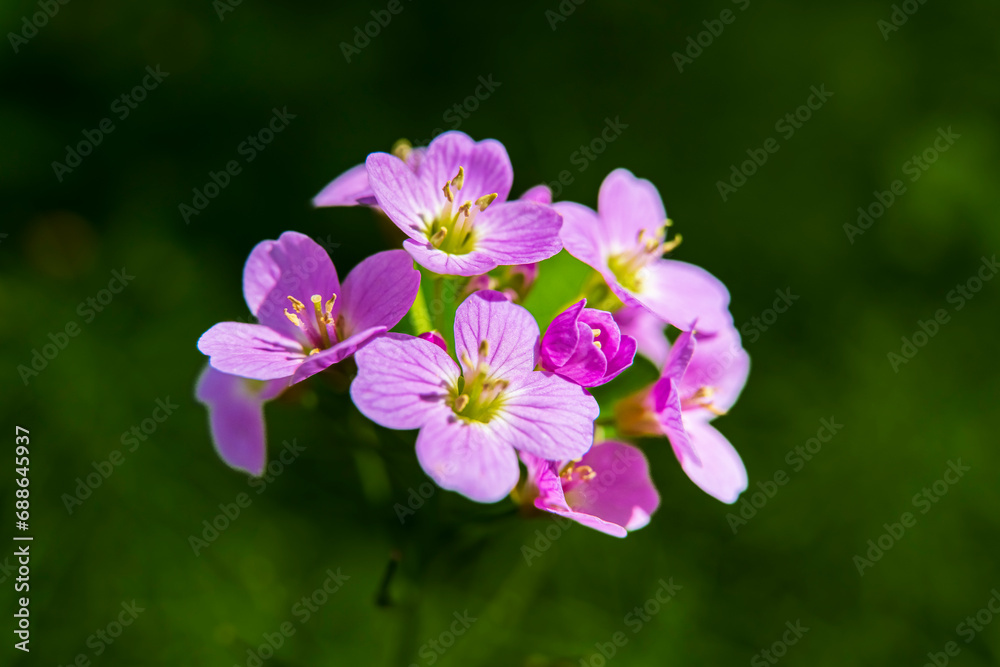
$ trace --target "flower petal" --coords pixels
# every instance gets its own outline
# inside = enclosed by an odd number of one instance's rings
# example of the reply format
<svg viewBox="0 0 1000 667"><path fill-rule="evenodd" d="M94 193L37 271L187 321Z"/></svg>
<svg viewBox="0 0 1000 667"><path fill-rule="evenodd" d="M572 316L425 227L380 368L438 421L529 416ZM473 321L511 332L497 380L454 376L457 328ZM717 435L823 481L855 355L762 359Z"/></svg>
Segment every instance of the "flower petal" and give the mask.
<svg viewBox="0 0 1000 667"><path fill-rule="evenodd" d="M601 352L609 359L615 357L621 343L621 336L620 331L611 313L605 311L587 308L582 312L579 321L598 333L593 338L601 344Z"/></svg>
<svg viewBox="0 0 1000 667"><path fill-rule="evenodd" d="M486 362L489 367L489 378L504 379L511 373L531 371L537 363L539 344L539 329L534 319L526 309L510 302L502 293L491 290L481 290L470 295L456 310L455 323L455 349L459 359L466 357L475 365L479 362ZM486 355L481 357L479 352L483 341L487 341ZM464 369L470 373L473 369Z"/></svg>
<svg viewBox="0 0 1000 667"><path fill-rule="evenodd" d="M281 334L264 325L230 322L224 322L215 325L202 335L198 342L198 349L210 358L211 366L222 372L258 380L271 380L291 377L306 357L299 342Z"/></svg>
<svg viewBox="0 0 1000 667"><path fill-rule="evenodd" d="M680 334L671 347L668 356L661 373L662 377L672 378L679 387L683 387L682 380L696 351L696 340L691 332L685 331Z"/></svg>
<svg viewBox="0 0 1000 667"><path fill-rule="evenodd" d="M372 341L356 353L355 358L358 368L358 374L350 388L351 397L357 407L366 417L387 428L400 429L412 429L422 426L436 408L442 405L450 389L458 383L459 370L454 361L442 350L431 342L402 334L389 333Z"/></svg>
<svg viewBox="0 0 1000 667"><path fill-rule="evenodd" d="M562 366L567 363L572 356L580 340L580 332L577 325L577 321L586 304L587 300L583 299L565 310L554 318L546 330L541 342L541 355L547 367L551 370Z"/></svg>
<svg viewBox="0 0 1000 667"><path fill-rule="evenodd" d="M443 336L437 330L433 330L417 335L418 338L431 342L438 346L442 350L447 352L447 343Z"/></svg>
<svg viewBox="0 0 1000 667"><path fill-rule="evenodd" d="M608 251L608 238L603 232L602 223L595 211L580 204L566 201L554 204L552 208L561 215L563 222L560 232L560 237L564 247L570 255L599 271L607 271L606 262Z"/></svg>
<svg viewBox="0 0 1000 667"><path fill-rule="evenodd" d="M609 360L607 370L604 378L599 384L604 384L612 380L633 364L638 342L630 336L626 335L622 337L620 346L618 352L613 359Z"/></svg>
<svg viewBox="0 0 1000 667"><path fill-rule="evenodd" d="M541 184L531 188L520 196L518 200L527 201L534 201L543 204L551 204L553 199L552 192L548 185Z"/></svg>
<svg viewBox="0 0 1000 667"><path fill-rule="evenodd" d="M592 329L586 324L579 321L576 325L578 330L579 342L570 358L564 365L551 370L566 379L583 387L590 387L605 383L604 378L608 368L608 359L594 343L594 337Z"/></svg>
<svg viewBox="0 0 1000 667"><path fill-rule="evenodd" d="M264 424L263 403L280 395L287 385L285 380L270 381L263 384L237 376L225 374L207 364L196 385L196 398L208 408L213 442L219 455L227 465L257 476L262 474L266 461L266 433Z"/></svg>
<svg viewBox="0 0 1000 667"><path fill-rule="evenodd" d="M590 467L596 475L588 481L581 481L571 486L567 485L566 498L572 510L594 516L604 521L621 526L630 531L643 527L659 506L660 499L651 479L647 459L638 448L622 442L607 441L594 445L583 457L578 465Z"/></svg>
<svg viewBox="0 0 1000 667"><path fill-rule="evenodd" d="M681 458L681 465L691 480L708 494L727 504L735 503L741 492L747 488L748 481L745 467L739 455L726 438L710 424L700 419L689 419L685 417L685 426L692 446L698 458Z"/></svg>
<svg viewBox="0 0 1000 667"><path fill-rule="evenodd" d="M392 222L411 238L426 242L426 220L434 219L442 207L430 186L416 176L412 170L401 160L391 154L377 152L369 155L366 162L369 181L379 206Z"/></svg>
<svg viewBox="0 0 1000 667"><path fill-rule="evenodd" d="M464 172L464 181L462 189L454 193L456 202L474 201L480 197L494 193L498 195L497 204L504 202L508 199L513 179L513 171L507 151L501 143L492 139L476 142L463 132L450 131L438 135L430 144L420 167L420 176L433 192L439 205L443 206L446 200L442 189L445 183L453 179L461 166Z"/></svg>
<svg viewBox="0 0 1000 667"><path fill-rule="evenodd" d="M416 453L422 469L442 488L458 492L475 501L485 503L497 502L510 493L518 481L520 473L514 449L494 435L493 424L461 420L448 408L433 411L429 421L422 426L416 442Z"/></svg>
<svg viewBox="0 0 1000 667"><path fill-rule="evenodd" d="M614 524L589 514L572 510L567 503L563 490L562 481L559 476L558 463L542 459L521 451L520 456L528 471L529 481L539 490L533 504L539 509L562 516L615 537L625 537L628 533L623 526Z"/></svg>
<svg viewBox="0 0 1000 667"><path fill-rule="evenodd" d="M497 261L486 252L474 251L466 254L458 255L444 252L433 246L425 239L416 240L406 239L403 243L404 248L418 264L431 271L443 275L476 276L487 272L497 267Z"/></svg>
<svg viewBox="0 0 1000 667"><path fill-rule="evenodd" d="M365 259L350 272L344 282L341 296L342 304L340 315L346 335L369 328L380 326L390 330L402 319L413 305L420 283L420 272L414 269L411 257L404 250L391 250L378 253Z"/></svg>
<svg viewBox="0 0 1000 667"><path fill-rule="evenodd" d="M594 421L600 412L596 400L581 387L551 373L530 371L504 375L509 384L503 393L502 406L489 424L500 439L516 449L525 451L548 460L572 460L580 457L592 446L594 434Z"/></svg>
<svg viewBox="0 0 1000 667"><path fill-rule="evenodd" d="M696 321L698 332L713 333L733 324L732 317L728 310L729 294L725 286L716 278L702 268L681 261L661 259L650 264L642 271L640 292L632 292L615 283L609 284L619 297L633 303L637 301L663 320L684 331L691 331Z"/></svg>
<svg viewBox="0 0 1000 667"><path fill-rule="evenodd" d="M311 295L318 294L325 300L340 292L340 285L335 267L328 253L311 238L301 233L288 231L284 233L275 241L265 241L257 245L251 253L244 268L244 293L248 306L261 323L291 338L303 339L303 332L290 322L283 312L292 306L287 297L291 295L309 307ZM310 327L310 340L314 345L319 341L315 323L306 313L302 320Z"/></svg>
<svg viewBox="0 0 1000 667"><path fill-rule="evenodd" d="M675 455L681 462L692 461L696 464L700 463L690 441L684 422L680 394L673 378L663 377L654 384L650 393L650 397L656 420L662 433L668 437Z"/></svg>
<svg viewBox="0 0 1000 667"><path fill-rule="evenodd" d="M727 327L711 337L694 336L697 340L697 348L678 387L682 396L687 396L703 387L713 388L712 405L722 411L727 411L735 403L747 381L750 365L750 357L742 347L739 334L734 327ZM715 414L703 409L697 409L706 420L714 418Z"/></svg>
<svg viewBox="0 0 1000 667"><path fill-rule="evenodd" d="M369 183L366 165L362 163L346 171L324 187L322 191L313 198L312 203L314 207L353 206L374 203L374 193Z"/></svg>
<svg viewBox="0 0 1000 667"><path fill-rule="evenodd" d="M301 365L296 371L292 379L293 384L306 379L351 356L363 345L371 339L386 332L386 328L382 326L376 326L358 332L324 350L308 355Z"/></svg>
<svg viewBox="0 0 1000 667"><path fill-rule="evenodd" d="M627 335L635 339L638 352L654 363L658 368L662 368L666 361L670 347L669 342L665 334L666 323L647 309L638 304L624 307L614 312L613 316L623 335Z"/></svg>
<svg viewBox="0 0 1000 667"><path fill-rule="evenodd" d="M478 215L474 222L476 236L475 248L491 256L498 265L524 264L542 261L556 255L563 247L559 236L562 220L559 214L550 207L530 201L514 201L502 204L495 203Z"/></svg>
<svg viewBox="0 0 1000 667"><path fill-rule="evenodd" d="M640 230L644 230L648 238L656 238L667 217L659 192L649 180L636 178L628 169L616 169L607 176L601 185L598 197L598 211L609 241L619 250L636 247Z"/></svg>

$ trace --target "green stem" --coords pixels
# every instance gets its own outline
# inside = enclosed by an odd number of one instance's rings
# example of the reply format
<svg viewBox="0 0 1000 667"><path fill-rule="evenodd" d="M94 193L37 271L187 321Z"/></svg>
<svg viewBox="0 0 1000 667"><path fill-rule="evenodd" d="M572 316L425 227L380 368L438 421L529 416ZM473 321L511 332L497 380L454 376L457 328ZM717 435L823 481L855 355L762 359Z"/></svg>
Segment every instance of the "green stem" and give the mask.
<svg viewBox="0 0 1000 667"><path fill-rule="evenodd" d="M432 329L433 327L425 296L422 289L419 289L409 315L412 326L417 334L423 333Z"/></svg>

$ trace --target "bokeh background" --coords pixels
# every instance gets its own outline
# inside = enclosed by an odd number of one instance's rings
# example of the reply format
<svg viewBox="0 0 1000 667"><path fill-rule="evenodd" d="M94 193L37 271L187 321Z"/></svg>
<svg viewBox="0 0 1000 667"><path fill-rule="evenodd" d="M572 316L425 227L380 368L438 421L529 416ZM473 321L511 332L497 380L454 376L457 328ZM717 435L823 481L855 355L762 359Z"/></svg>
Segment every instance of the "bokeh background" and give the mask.
<svg viewBox="0 0 1000 667"><path fill-rule="evenodd" d="M0 327L5 380L0 387L4 429L27 427L32 441L32 653L14 651L7 627L3 665L201 665L275 665L601 665L599 648L622 631L627 641L608 662L621 666L766 664L813 665L923 665L955 640L963 667L1000 664L1000 618L964 634L958 625L984 608L1000 581L997 331L1000 281L987 282L959 311L952 292L1000 250L1000 41L1000 5L986 1L903 3L916 12L886 38L877 22L891 20L891 2L655 2L428 3L400 0L401 10L348 61L343 50L388 2L243 3L100 0L65 4L28 40L0 47L0 234ZM192 384L205 363L194 342L214 322L248 317L241 296L241 267L253 244L292 228L324 241L342 275L365 256L398 243L367 209L311 209L309 201L332 177L404 136L417 143L455 125L475 137L503 140L515 166L515 193L567 171L572 180L559 196L593 206L602 177L621 166L657 183L684 242L674 256L704 266L726 282L754 367L739 404L717 424L742 453L754 489L784 470L789 480L735 533L725 507L688 482L665 441L644 441L663 503L649 526L620 541L576 525L564 531L438 490L402 523L394 508L427 482L414 459L412 433L386 431L363 420L335 380L318 383L267 410L272 453L293 440L305 450L262 488L217 459ZM717 184L771 136L781 148L724 202ZM116 128L72 172L57 178L52 164L109 116ZM190 222L178 210L232 159L243 170ZM81 332L27 384L17 370L71 321ZM940 308L951 316L912 359L894 369L887 358ZM898 178L907 190L853 243L844 229ZM252 502L197 556L189 540L243 492ZM907 510L917 521L861 576L855 561ZM277 107L295 118L251 163L238 147L266 125ZM774 125L824 84L833 95L788 139ZM64 498L117 449L125 461L70 513ZM970 470L924 513L913 499L958 460ZM122 120L113 101L142 82L147 66L170 74ZM915 182L903 167L934 144L939 128L961 135ZM679 72L674 58L728 8L734 20ZM825 418L844 427L798 470L786 457L816 434ZM670 579L683 588L638 630L628 616ZM40 5L19 0L0 4L0 33L20 33ZM585 273L561 257L545 268L548 286L572 295ZM152 416L158 398L178 407L131 452L122 435ZM92 317L80 308L124 268L135 280ZM608 118L628 125L598 156L581 164L577 151L599 136ZM350 578L304 621L300 605L338 571ZM110 645L99 638L132 600L144 611ZM442 654L430 646L464 613L478 620ZM528 565L521 548L539 546L539 529L559 536ZM799 297L783 315L766 315L780 289ZM287 621L295 631L275 651L259 648ZM4 610L14 609L13 573L3 559ZM399 559L383 607L375 599L393 555ZM797 621L809 630L794 645L772 648ZM12 505L13 461L6 457L4 507ZM472 104L480 77L497 82L493 92ZM557 303L531 304L543 324Z"/></svg>

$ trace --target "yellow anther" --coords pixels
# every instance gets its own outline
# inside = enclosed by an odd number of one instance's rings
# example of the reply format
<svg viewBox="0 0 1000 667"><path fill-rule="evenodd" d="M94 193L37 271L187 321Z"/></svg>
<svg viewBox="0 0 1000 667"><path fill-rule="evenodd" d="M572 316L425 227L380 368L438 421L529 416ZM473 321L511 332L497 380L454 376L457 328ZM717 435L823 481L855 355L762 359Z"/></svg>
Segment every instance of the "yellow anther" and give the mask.
<svg viewBox="0 0 1000 667"><path fill-rule="evenodd" d="M308 356L311 356L320 352L320 349L318 348L313 348L308 354Z"/></svg>
<svg viewBox="0 0 1000 667"><path fill-rule="evenodd" d="M461 394L455 399L454 404L454 410L456 413L460 412L465 409L469 403L470 397L465 394Z"/></svg>
<svg viewBox="0 0 1000 667"><path fill-rule="evenodd" d="M332 313L333 308L337 298L337 294L333 294L330 299L326 301L325 307L325 311L328 321L332 322L333 318Z"/></svg>
<svg viewBox="0 0 1000 667"><path fill-rule="evenodd" d="M297 313L303 311L305 307L304 304L291 295L286 298L291 302L294 309Z"/></svg>
<svg viewBox="0 0 1000 667"><path fill-rule="evenodd" d="M664 223L664 227L669 227L673 226L674 223L671 218L667 218Z"/></svg>
<svg viewBox="0 0 1000 667"><path fill-rule="evenodd" d="M459 207L458 210L459 213L463 213L467 218L471 213L471 209L472 203L471 201L467 201Z"/></svg>
<svg viewBox="0 0 1000 667"><path fill-rule="evenodd" d="M643 244L647 252L651 253L657 250L660 244L656 239L646 239Z"/></svg>
<svg viewBox="0 0 1000 667"><path fill-rule="evenodd" d="M322 297L316 293L310 297L313 304L317 325L323 344L324 349L330 347L330 340L327 326L327 320L322 310Z"/></svg>
<svg viewBox="0 0 1000 667"><path fill-rule="evenodd" d="M710 404L703 404L700 406L708 410L717 416L723 416L727 414L727 411L719 409L714 404L708 403Z"/></svg>
<svg viewBox="0 0 1000 667"><path fill-rule="evenodd" d="M663 243L663 253L671 252L681 244L682 240L682 234L676 234L673 240Z"/></svg>
<svg viewBox="0 0 1000 667"><path fill-rule="evenodd" d="M596 348L600 350L602 347L601 343L597 341L594 341L593 344Z"/></svg>
<svg viewBox="0 0 1000 667"><path fill-rule="evenodd" d="M290 312L285 308L284 313L289 320L297 327L303 327L303 324L296 314Z"/></svg>
<svg viewBox="0 0 1000 667"><path fill-rule="evenodd" d="M488 356L489 352L489 344L488 340L483 339L481 342L478 349L478 352L481 357Z"/></svg>
<svg viewBox="0 0 1000 667"><path fill-rule="evenodd" d="M449 202L454 202L454 197L451 188L450 182L446 182L442 189L444 194L446 198Z"/></svg>
<svg viewBox="0 0 1000 667"><path fill-rule="evenodd" d="M481 197L475 201L475 205L482 211L486 210L487 207L498 197L498 193L492 193Z"/></svg>
<svg viewBox="0 0 1000 667"><path fill-rule="evenodd" d="M583 465L575 468L575 471L579 476L582 481L588 481L595 478L598 474L589 466Z"/></svg>
<svg viewBox="0 0 1000 667"><path fill-rule="evenodd" d="M473 366L472 362L467 352L463 351L460 356L460 359L464 366L471 369Z"/></svg>
<svg viewBox="0 0 1000 667"><path fill-rule="evenodd" d="M430 240L431 244L437 247L443 242L446 237L448 232L447 228L442 227L432 236Z"/></svg>
<svg viewBox="0 0 1000 667"><path fill-rule="evenodd" d="M392 146L391 152L393 155L405 161L408 157L412 150L412 145L406 138L400 139Z"/></svg>
<svg viewBox="0 0 1000 667"><path fill-rule="evenodd" d="M600 336L601 332L601 330L597 329L592 329L593 336L596 338Z"/></svg>
<svg viewBox="0 0 1000 667"><path fill-rule="evenodd" d="M451 184L455 189L460 190L463 188L464 182L464 168L460 165L457 175L452 179Z"/></svg>

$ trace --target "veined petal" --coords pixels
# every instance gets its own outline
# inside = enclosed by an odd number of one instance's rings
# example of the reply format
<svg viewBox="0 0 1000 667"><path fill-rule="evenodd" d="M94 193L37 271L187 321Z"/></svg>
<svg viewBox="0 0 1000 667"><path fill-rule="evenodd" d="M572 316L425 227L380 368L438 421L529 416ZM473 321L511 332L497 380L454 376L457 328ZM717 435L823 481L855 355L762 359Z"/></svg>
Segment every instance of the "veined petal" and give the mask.
<svg viewBox="0 0 1000 667"><path fill-rule="evenodd" d="M541 261L557 254L562 248L559 232L562 222L561 216L550 207L530 201L515 201L502 204L494 204L479 214L474 223L476 238L475 245L476 249L488 254L500 265L526 264Z"/></svg>
<svg viewBox="0 0 1000 667"><path fill-rule="evenodd" d="M496 260L486 252L476 251L459 255L447 253L433 246L425 239L406 239L403 243L404 248L413 258L417 263L431 271L443 275L476 276L496 268L497 264Z"/></svg>
<svg viewBox="0 0 1000 667"><path fill-rule="evenodd" d="M263 325L231 322L224 322L215 325L202 335L198 342L198 349L210 358L210 365L221 372L258 380L272 380L291 377L306 357L299 342Z"/></svg>
<svg viewBox="0 0 1000 667"><path fill-rule="evenodd" d="M570 255L587 264L596 270L604 272L608 271L606 264L609 250L608 241L603 229L602 222L595 211L578 203L565 201L554 204L552 208L562 216L563 222L560 231L560 237L564 247Z"/></svg>
<svg viewBox="0 0 1000 667"><path fill-rule="evenodd" d="M447 202L441 188L455 177L460 167L464 170L464 181L462 189L454 193L456 202L475 201L480 197L494 193L498 195L496 205L508 199L513 180L513 171L507 151L501 143L492 139L476 142L463 132L451 131L438 135L430 144L420 167L420 178L434 190L435 199L441 207Z"/></svg>
<svg viewBox="0 0 1000 667"><path fill-rule="evenodd" d="M308 304L311 296L317 293L325 300L340 292L340 285L335 267L328 253L311 238L301 233L288 231L284 233L275 241L265 241L257 245L251 253L244 268L244 293L248 306L261 323L291 338L299 339L303 333L286 318L284 311L292 306L287 296L296 297L301 303ZM302 318L315 330L315 324L308 318Z"/></svg>
<svg viewBox="0 0 1000 667"><path fill-rule="evenodd" d="M644 229L649 238L656 238L659 230L665 223L667 217L659 192L649 180L636 178L628 169L616 169L607 176L601 185L598 197L598 211L602 222L605 226L607 238L619 251L637 246L639 231Z"/></svg>
<svg viewBox="0 0 1000 667"><path fill-rule="evenodd" d="M733 504L747 487L748 480L746 470L740 456L724 436L710 424L698 418L689 419L685 417L685 426L697 458L681 458L682 467L691 480L708 494L727 504Z"/></svg>
<svg viewBox="0 0 1000 667"><path fill-rule="evenodd" d="M696 323L698 332L713 333L732 325L732 317L728 310L729 292L720 281L702 268L681 261L661 259L651 263L642 270L641 287L638 292L629 292L616 283L610 286L621 297L623 292L667 322L684 331L690 331Z"/></svg>
<svg viewBox="0 0 1000 667"><path fill-rule="evenodd" d="M377 152L369 155L366 162L369 181L379 206L392 222L411 238L421 241L426 241L425 229L429 221L437 216L441 207L429 183L417 177L411 169L400 159L390 154Z"/></svg>
<svg viewBox="0 0 1000 667"><path fill-rule="evenodd" d="M614 358L609 360L605 377L600 384L604 384L610 381L616 377L633 363L637 348L637 343L635 339L630 336L626 335L621 337L621 343L618 351Z"/></svg>
<svg viewBox="0 0 1000 667"><path fill-rule="evenodd" d="M391 250L378 253L365 259L350 272L344 282L341 296L342 304L340 315L346 335L373 327L392 328L405 316L414 302L420 283L420 272L414 269L411 257L404 250Z"/></svg>
<svg viewBox="0 0 1000 667"><path fill-rule="evenodd" d="M363 345L371 339L386 332L386 326L375 326L358 332L324 350L308 355L296 371L292 379L293 384L306 379L351 356Z"/></svg>
<svg viewBox="0 0 1000 667"><path fill-rule="evenodd" d="M433 343L407 335L390 333L372 341L356 353L355 358L358 368L358 374L350 388L351 397L357 407L366 417L387 428L400 429L420 428L429 418L432 412L443 405L450 388L456 386L460 373L456 364L446 353Z"/></svg>
<svg viewBox="0 0 1000 667"><path fill-rule="evenodd" d="M534 319L526 309L512 303L500 292L489 290L481 290L470 295L456 310L455 323L455 349L459 359L466 357L475 365L479 362L486 362L489 367L489 377L493 379L505 379L512 373L531 371L537 363L539 344L539 329ZM480 350L483 340L488 344L485 356L480 356Z"/></svg>
<svg viewBox="0 0 1000 667"><path fill-rule="evenodd" d="M364 204L362 200L374 202L374 194L369 183L366 165L362 163L346 171L331 182L313 198L312 203L314 207L354 206Z"/></svg>
<svg viewBox="0 0 1000 667"><path fill-rule="evenodd" d="M700 464L685 427L683 416L680 394L673 378L663 377L654 384L650 394L655 417L662 433L668 437L675 455L682 464L686 461Z"/></svg>
<svg viewBox="0 0 1000 667"><path fill-rule="evenodd" d="M598 333L593 336L601 345L601 351L609 360L617 354L622 341L620 331L611 313L605 311L593 309L584 309L581 314L579 321Z"/></svg>
<svg viewBox="0 0 1000 667"><path fill-rule="evenodd" d="M570 358L561 367L549 369L574 383L584 387L596 386L605 382L604 378L608 369L608 358L592 342L594 338L592 329L586 324L582 322L576 322L580 344L576 346Z"/></svg>
<svg viewBox="0 0 1000 667"><path fill-rule="evenodd" d="M682 380L696 351L697 341L690 331L685 331L680 334L671 347L668 356L661 373L662 377L672 378L679 388L683 386Z"/></svg>
<svg viewBox="0 0 1000 667"><path fill-rule="evenodd" d="M208 408L212 438L217 452L226 464L234 468L259 476L263 472L266 461L266 433L264 424L263 403L279 395L287 386L287 380L276 380L262 383L237 376L225 374L207 364L196 385L196 398Z"/></svg>
<svg viewBox="0 0 1000 667"><path fill-rule="evenodd" d="M598 403L584 389L556 375L546 372L530 371L504 375L509 384L503 393L502 406L489 424L498 438L511 446L548 460L571 460L581 457L593 444L594 422L599 413Z"/></svg>
<svg viewBox="0 0 1000 667"><path fill-rule="evenodd" d="M682 396L688 396L704 387L712 387L711 403L717 410L726 411L735 403L747 381L750 365L750 357L742 347L739 334L734 327L728 327L709 337L694 336L697 340L697 348L678 387ZM705 409L695 408L708 421L716 415ZM689 411L693 408L685 408Z"/></svg>
<svg viewBox="0 0 1000 667"><path fill-rule="evenodd" d="M432 412L420 431L416 444L416 451L421 467L442 488L458 492L475 501L483 503L497 502L509 494L519 480L519 469L515 449L495 436L493 424L460 420L445 406Z"/></svg>
<svg viewBox="0 0 1000 667"><path fill-rule="evenodd" d="M580 340L580 332L577 325L577 321L586 304L587 300L583 299L556 316L549 325L541 342L541 353L546 365L552 368L557 368L567 363L573 354Z"/></svg>
<svg viewBox="0 0 1000 667"><path fill-rule="evenodd" d="M539 490L533 504L539 509L562 516L615 537L625 537L628 531L623 527L586 513L574 511L567 503L559 473L557 462L544 460L522 451L520 456L526 467L532 484Z"/></svg>
<svg viewBox="0 0 1000 667"><path fill-rule="evenodd" d="M582 458L579 465L589 467L595 475L590 479L567 486L566 499L572 510L596 517L611 524L620 526L630 531L643 527L659 506L660 499L651 479L647 459L638 448L622 442L607 441L594 445Z"/></svg>

